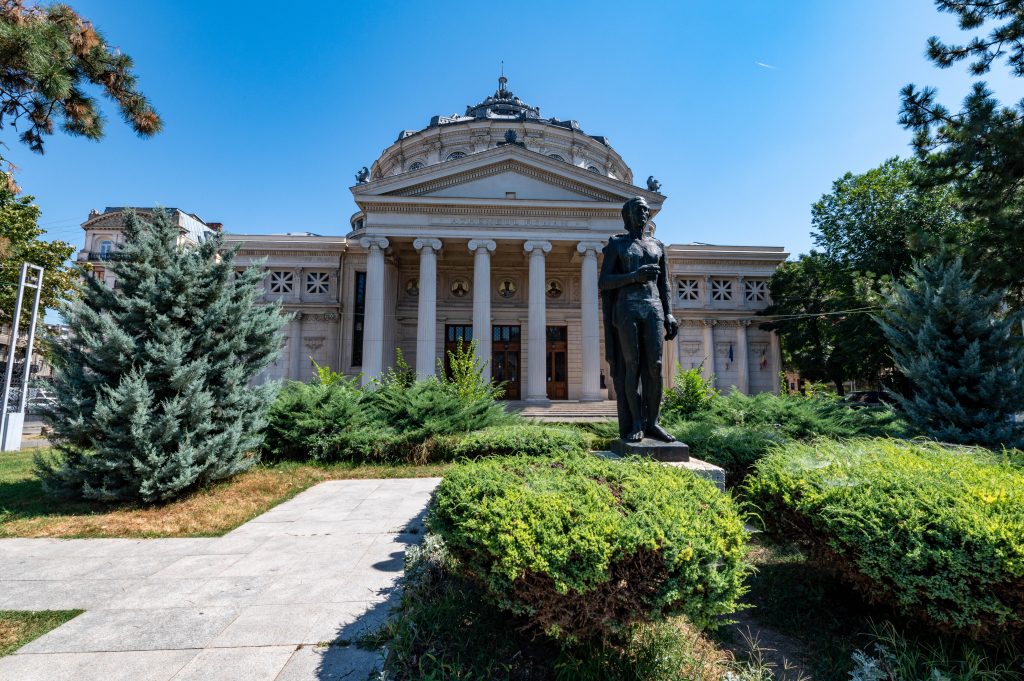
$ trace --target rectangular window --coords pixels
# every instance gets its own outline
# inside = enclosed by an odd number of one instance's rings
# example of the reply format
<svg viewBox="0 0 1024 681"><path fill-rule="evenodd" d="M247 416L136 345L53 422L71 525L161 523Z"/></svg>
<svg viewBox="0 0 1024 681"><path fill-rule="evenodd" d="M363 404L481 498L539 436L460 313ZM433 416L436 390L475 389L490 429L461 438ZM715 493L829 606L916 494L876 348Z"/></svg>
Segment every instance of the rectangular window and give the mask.
<svg viewBox="0 0 1024 681"><path fill-rule="evenodd" d="M364 325L366 301L366 272L355 272L352 345L351 350L352 366L362 366Z"/></svg>

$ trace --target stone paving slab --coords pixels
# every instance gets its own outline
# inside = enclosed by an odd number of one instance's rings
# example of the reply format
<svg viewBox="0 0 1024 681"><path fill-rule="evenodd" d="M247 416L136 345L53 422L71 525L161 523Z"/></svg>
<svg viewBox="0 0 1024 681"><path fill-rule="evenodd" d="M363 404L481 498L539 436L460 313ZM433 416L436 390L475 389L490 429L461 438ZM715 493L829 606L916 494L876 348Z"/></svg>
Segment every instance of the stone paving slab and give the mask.
<svg viewBox="0 0 1024 681"><path fill-rule="evenodd" d="M362 680L382 663L380 652L359 650L352 642L384 622L399 593L405 547L421 541L426 504L439 479L336 481L321 483L220 538L187 539L0 539L0 608L13 610L82 609L86 612L0 660L0 681L185 681L204 680L291 681Z"/></svg>

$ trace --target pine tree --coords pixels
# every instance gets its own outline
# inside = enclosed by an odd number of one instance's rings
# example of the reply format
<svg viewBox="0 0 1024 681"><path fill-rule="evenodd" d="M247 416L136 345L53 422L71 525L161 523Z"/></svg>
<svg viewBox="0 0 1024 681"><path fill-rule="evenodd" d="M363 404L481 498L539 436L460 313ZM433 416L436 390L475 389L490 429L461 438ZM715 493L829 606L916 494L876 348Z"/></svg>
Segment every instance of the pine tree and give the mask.
<svg viewBox="0 0 1024 681"><path fill-rule="evenodd" d="M250 454L261 443L265 410L273 398L275 385L249 386L250 380L271 363L281 347L278 332L285 320L277 305L260 305L264 272L256 266L235 274L232 250L224 251L218 234L198 245L178 245L179 229L169 214L158 210L148 223L128 211L124 225L125 247L113 254L110 262L120 284L117 291L86 277L81 296L64 310L73 338L55 348L56 405L51 416L55 446L63 455L63 461L37 459L37 468L48 489L73 496L102 501L141 500L148 503L172 499L209 482L224 479L251 466L255 460Z"/></svg>
<svg viewBox="0 0 1024 681"><path fill-rule="evenodd" d="M1023 430L1009 419L1013 414L1024 411L1024 341L1013 332L1021 323L1019 314L1003 314L1005 292L980 289L976 284L977 276L966 273L961 258L942 253L927 260L915 262L905 284L897 286L879 321L890 346L896 365L913 383L915 391L910 397L897 396L898 407L909 422L924 433L940 441L991 447L1016 446L1024 443Z"/></svg>

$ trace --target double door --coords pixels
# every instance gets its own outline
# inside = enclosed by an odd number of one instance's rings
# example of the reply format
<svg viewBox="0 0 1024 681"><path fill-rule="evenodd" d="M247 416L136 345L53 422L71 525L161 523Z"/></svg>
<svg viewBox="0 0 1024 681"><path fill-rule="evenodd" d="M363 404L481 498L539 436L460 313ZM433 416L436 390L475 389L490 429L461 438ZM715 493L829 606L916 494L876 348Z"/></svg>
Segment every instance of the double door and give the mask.
<svg viewBox="0 0 1024 681"><path fill-rule="evenodd" d="M493 325L492 330L492 359L491 368L492 378L495 382L503 387L503 399L510 400L521 400L521 327L517 325Z"/></svg>
<svg viewBox="0 0 1024 681"><path fill-rule="evenodd" d="M546 389L548 400L568 400L567 357L567 326L548 326L546 330Z"/></svg>

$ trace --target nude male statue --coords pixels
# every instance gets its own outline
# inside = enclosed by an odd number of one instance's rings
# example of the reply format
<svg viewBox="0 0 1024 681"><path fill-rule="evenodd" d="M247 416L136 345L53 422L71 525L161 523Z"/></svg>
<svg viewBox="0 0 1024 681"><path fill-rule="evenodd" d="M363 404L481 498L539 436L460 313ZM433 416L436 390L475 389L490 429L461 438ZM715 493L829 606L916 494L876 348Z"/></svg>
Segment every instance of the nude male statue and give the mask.
<svg viewBox="0 0 1024 681"><path fill-rule="evenodd" d="M662 364L663 341L675 339L679 325L670 313L667 267L663 243L643 233L651 215L649 208L643 197L636 197L623 204L622 215L628 233L612 236L605 248L599 283L603 305L606 351L617 397L620 435L625 442L638 442L646 437L666 442L676 440L657 423L663 391Z"/></svg>

